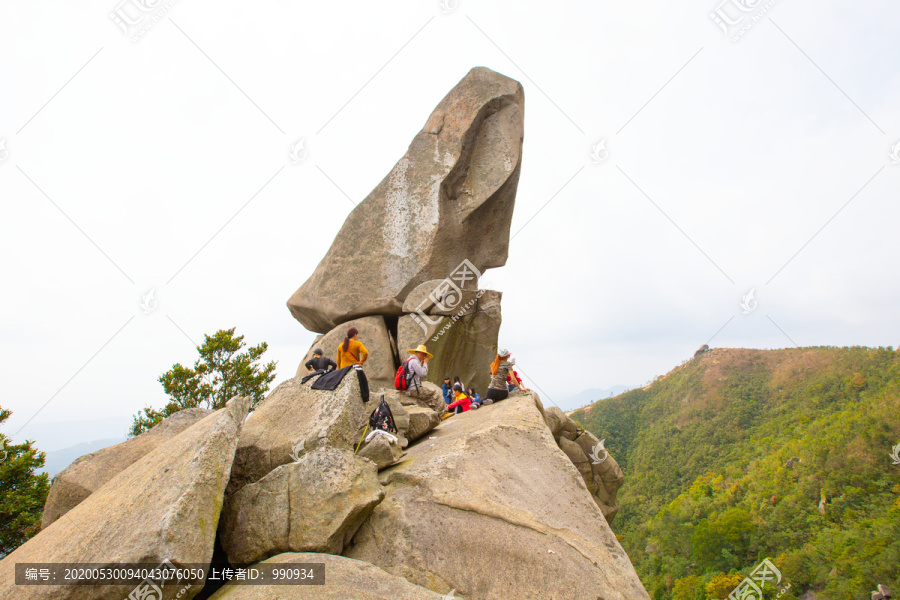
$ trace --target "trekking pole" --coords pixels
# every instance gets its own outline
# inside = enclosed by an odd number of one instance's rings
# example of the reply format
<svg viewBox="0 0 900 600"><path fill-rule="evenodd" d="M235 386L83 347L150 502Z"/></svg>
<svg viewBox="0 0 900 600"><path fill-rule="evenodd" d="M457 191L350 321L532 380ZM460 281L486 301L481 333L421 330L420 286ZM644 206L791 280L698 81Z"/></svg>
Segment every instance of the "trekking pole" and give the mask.
<svg viewBox="0 0 900 600"><path fill-rule="evenodd" d="M362 437L360 441L355 450L354 454L357 454L360 447L365 437L368 430L369 425L367 424Z"/></svg>

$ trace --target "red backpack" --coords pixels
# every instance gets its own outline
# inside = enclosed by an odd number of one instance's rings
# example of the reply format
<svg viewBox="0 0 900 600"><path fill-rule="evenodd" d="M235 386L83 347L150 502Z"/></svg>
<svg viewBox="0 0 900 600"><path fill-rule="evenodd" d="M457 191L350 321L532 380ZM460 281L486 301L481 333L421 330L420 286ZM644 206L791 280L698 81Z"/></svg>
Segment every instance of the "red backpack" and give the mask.
<svg viewBox="0 0 900 600"><path fill-rule="evenodd" d="M394 383L396 390L403 391L407 390L413 375L408 363L415 357L411 357L400 365L396 373Z"/></svg>

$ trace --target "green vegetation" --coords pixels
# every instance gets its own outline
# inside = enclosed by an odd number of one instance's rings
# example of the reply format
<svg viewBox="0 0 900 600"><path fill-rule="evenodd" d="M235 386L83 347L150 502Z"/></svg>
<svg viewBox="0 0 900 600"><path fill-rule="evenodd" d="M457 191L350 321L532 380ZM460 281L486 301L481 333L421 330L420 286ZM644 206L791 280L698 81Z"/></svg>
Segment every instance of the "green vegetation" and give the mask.
<svg viewBox="0 0 900 600"><path fill-rule="evenodd" d="M245 352L238 353L244 347L243 336L234 337L235 327L227 330L220 330L212 336L206 335L204 343L197 349L200 356L191 369L177 363L168 371L158 378L171 401L159 411L148 406L135 415L129 435L135 436L148 430L169 416L181 410L200 406L216 410L224 407L228 400L235 396L251 396L251 411L261 402L275 377L275 361L262 365L257 364L267 349L265 342L250 348Z"/></svg>
<svg viewBox="0 0 900 600"><path fill-rule="evenodd" d="M820 600L867 599L878 582L900 590L900 465L894 465L889 453L900 440L900 353L889 349L816 347L770 351L720 348L700 355L644 389L637 389L576 411L572 416L606 442L627 476L619 497L622 507L613 525L650 595L659 600L725 598L759 561L769 556L784 575L780 587L791 584L781 599L797 598L811 588ZM777 590L769 585L765 598L774 598Z"/></svg>
<svg viewBox="0 0 900 600"><path fill-rule="evenodd" d="M35 474L34 470L44 466L45 454L32 447L33 442L27 441L23 444L13 445L5 435L0 434L0 556L8 554L39 532L43 507L50 487L47 473ZM0 424L7 420L12 412L0 408Z"/></svg>

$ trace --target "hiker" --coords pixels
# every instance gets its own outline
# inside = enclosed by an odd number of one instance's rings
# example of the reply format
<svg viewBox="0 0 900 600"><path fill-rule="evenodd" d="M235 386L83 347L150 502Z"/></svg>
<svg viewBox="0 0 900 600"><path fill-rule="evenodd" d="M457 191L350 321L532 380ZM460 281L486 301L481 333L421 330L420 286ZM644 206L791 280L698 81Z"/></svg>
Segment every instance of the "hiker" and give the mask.
<svg viewBox="0 0 900 600"><path fill-rule="evenodd" d="M457 383L453 385L454 401L447 406L447 412L441 419L463 412L469 411L471 407L471 399L464 393L461 385Z"/></svg>
<svg viewBox="0 0 900 600"><path fill-rule="evenodd" d="M322 348L314 348L313 357L303 365L306 367L309 372L313 372L322 371L329 372L337 368L337 364L332 359L325 357Z"/></svg>
<svg viewBox="0 0 900 600"><path fill-rule="evenodd" d="M517 381L521 381L516 370L512 369L508 375L506 379L507 387L508 391L510 392L514 391L518 386L512 383L514 376Z"/></svg>
<svg viewBox="0 0 900 600"><path fill-rule="evenodd" d="M428 373L428 362L434 357L427 349L425 345L420 345L414 350L408 350L408 353L414 355L407 361L410 374L410 379L407 388L409 390L420 390L422 386L422 382Z"/></svg>
<svg viewBox="0 0 900 600"><path fill-rule="evenodd" d="M357 328L350 327L344 340L338 347L337 352L337 368L340 369L352 365L363 365L368 357L368 352L365 346L358 339L359 332Z"/></svg>
<svg viewBox="0 0 900 600"><path fill-rule="evenodd" d="M452 388L451 379L449 375L444 377L443 383L441 387L445 403L446 404L450 404L452 401L452 394L453 396Z"/></svg>
<svg viewBox="0 0 900 600"><path fill-rule="evenodd" d="M453 381L453 385L459 385L464 393L466 392L466 387L464 383L460 381L460 380L459 376L454 376Z"/></svg>
<svg viewBox="0 0 900 600"><path fill-rule="evenodd" d="M467 394L472 402L471 408L476 409L480 407L482 403L482 397L472 388L468 388Z"/></svg>
<svg viewBox="0 0 900 600"><path fill-rule="evenodd" d="M497 356L492 363L490 367L491 381L487 390L483 404L488 405L501 400L508 398L509 392L506 380L508 376L512 375L511 380L520 391L527 391L527 390L512 370L515 360L510 358L510 352L505 349L500 349Z"/></svg>

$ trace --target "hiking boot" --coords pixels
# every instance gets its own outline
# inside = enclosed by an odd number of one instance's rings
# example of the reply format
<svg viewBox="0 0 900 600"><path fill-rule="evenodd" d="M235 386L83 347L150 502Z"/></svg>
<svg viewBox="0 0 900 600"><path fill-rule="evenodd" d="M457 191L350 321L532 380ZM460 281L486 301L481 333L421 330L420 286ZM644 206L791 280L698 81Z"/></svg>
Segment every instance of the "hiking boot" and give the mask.
<svg viewBox="0 0 900 600"><path fill-rule="evenodd" d="M491 399L485 399L482 404L485 405L490 405L494 403L495 402Z"/></svg>

